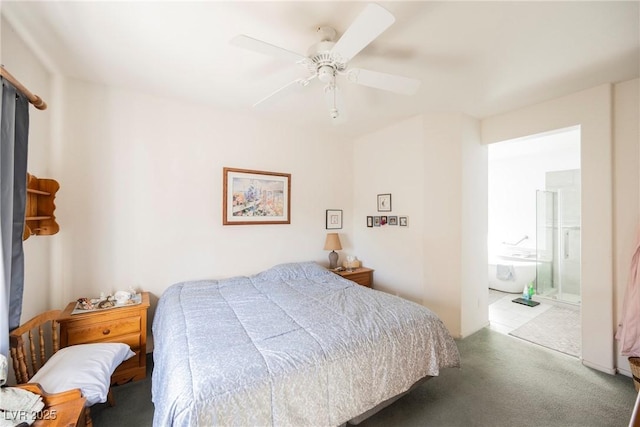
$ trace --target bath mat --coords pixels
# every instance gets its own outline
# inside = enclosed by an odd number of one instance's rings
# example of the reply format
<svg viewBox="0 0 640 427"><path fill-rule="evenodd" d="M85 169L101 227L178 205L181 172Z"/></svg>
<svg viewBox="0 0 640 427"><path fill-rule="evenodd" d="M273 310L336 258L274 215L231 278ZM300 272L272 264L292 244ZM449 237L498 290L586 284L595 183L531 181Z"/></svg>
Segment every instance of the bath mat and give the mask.
<svg viewBox="0 0 640 427"><path fill-rule="evenodd" d="M534 307L540 304L539 302L534 301L530 299L521 298L517 298L513 300L512 301L512 302L524 305L531 307Z"/></svg>
<svg viewBox="0 0 640 427"><path fill-rule="evenodd" d="M578 307L563 307L554 305L549 309L508 334L554 350L559 351L572 356L579 357L581 352L580 341L580 312Z"/></svg>

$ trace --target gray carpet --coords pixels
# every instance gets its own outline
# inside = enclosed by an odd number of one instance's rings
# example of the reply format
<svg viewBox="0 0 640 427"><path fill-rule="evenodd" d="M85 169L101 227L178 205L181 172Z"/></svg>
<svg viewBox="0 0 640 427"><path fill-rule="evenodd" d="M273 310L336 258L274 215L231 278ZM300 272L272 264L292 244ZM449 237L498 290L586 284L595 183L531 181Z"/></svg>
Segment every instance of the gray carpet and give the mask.
<svg viewBox="0 0 640 427"><path fill-rule="evenodd" d="M636 395L632 379L620 375L612 376L585 367L576 359L485 328L477 333L457 342L462 358L462 369L444 369L439 376L426 382L409 394L362 423L362 427L414 426L419 427L485 427L627 427L633 408ZM153 405L150 400L150 375L144 380L113 388L116 406L96 405L92 408L95 427L143 427L152 425Z"/></svg>
<svg viewBox="0 0 640 427"><path fill-rule="evenodd" d="M361 425L367 427L405 426L454 427L460 426L521 427L621 427L628 425L636 395L632 379L620 375L612 376L585 367L576 359L514 338L486 328L458 342L462 358L462 369L445 369L440 376L432 379Z"/></svg>
<svg viewBox="0 0 640 427"><path fill-rule="evenodd" d="M522 326L511 332L509 334L536 344L577 357L581 355L580 338L581 325L580 318L580 312L578 307L574 307L552 306L551 308L536 317Z"/></svg>

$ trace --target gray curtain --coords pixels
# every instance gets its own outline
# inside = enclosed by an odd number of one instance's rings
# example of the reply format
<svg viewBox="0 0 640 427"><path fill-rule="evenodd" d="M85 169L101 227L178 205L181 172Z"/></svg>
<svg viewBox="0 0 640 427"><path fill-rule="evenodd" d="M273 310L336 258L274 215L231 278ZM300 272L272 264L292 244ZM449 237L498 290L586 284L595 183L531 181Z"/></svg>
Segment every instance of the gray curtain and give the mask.
<svg viewBox="0 0 640 427"><path fill-rule="evenodd" d="M0 269L0 354L8 355L8 337L9 331L20 325L24 279L24 256L22 242L25 215L29 112L28 100L7 81L0 78L2 86L0 113L0 250L2 257Z"/></svg>

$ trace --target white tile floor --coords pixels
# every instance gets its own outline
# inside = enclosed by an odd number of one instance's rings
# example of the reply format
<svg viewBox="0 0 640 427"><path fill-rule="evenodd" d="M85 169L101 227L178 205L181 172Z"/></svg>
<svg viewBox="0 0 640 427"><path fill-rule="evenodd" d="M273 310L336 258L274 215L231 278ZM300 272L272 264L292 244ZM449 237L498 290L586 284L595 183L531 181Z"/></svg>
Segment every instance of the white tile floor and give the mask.
<svg viewBox="0 0 640 427"><path fill-rule="evenodd" d="M489 315L490 329L506 334L518 328L532 319L550 309L552 305L549 303L539 301L534 296L534 301L540 302L539 306L531 307L512 302L513 299L521 297L521 295L501 292L489 289L490 297L489 301L495 301L489 304Z"/></svg>

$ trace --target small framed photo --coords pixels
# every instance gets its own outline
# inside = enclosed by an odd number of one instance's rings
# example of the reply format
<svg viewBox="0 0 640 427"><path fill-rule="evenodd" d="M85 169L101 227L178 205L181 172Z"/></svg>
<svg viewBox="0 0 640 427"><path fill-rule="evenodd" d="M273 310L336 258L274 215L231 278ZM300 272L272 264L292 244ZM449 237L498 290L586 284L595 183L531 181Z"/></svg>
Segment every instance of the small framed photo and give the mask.
<svg viewBox="0 0 640 427"><path fill-rule="evenodd" d="M408 226L408 217L406 216L400 216L399 219L399 225L402 226Z"/></svg>
<svg viewBox="0 0 640 427"><path fill-rule="evenodd" d="M367 216L366 219L367 227L373 227L373 216Z"/></svg>
<svg viewBox="0 0 640 427"><path fill-rule="evenodd" d="M381 216L380 219L380 225L383 226L387 224L388 222L388 217L386 216Z"/></svg>
<svg viewBox="0 0 640 427"><path fill-rule="evenodd" d="M373 219L373 223L374 227L379 227L380 225L380 216L374 216Z"/></svg>
<svg viewBox="0 0 640 427"><path fill-rule="evenodd" d="M391 194L378 194L377 199L377 208L378 212L389 212L392 210L391 207Z"/></svg>
<svg viewBox="0 0 640 427"><path fill-rule="evenodd" d="M343 211L335 209L327 209L326 212L326 229L342 229L342 215Z"/></svg>
<svg viewBox="0 0 640 427"><path fill-rule="evenodd" d="M392 226L397 226L398 224L398 217L396 216L389 216L388 219L388 224Z"/></svg>

